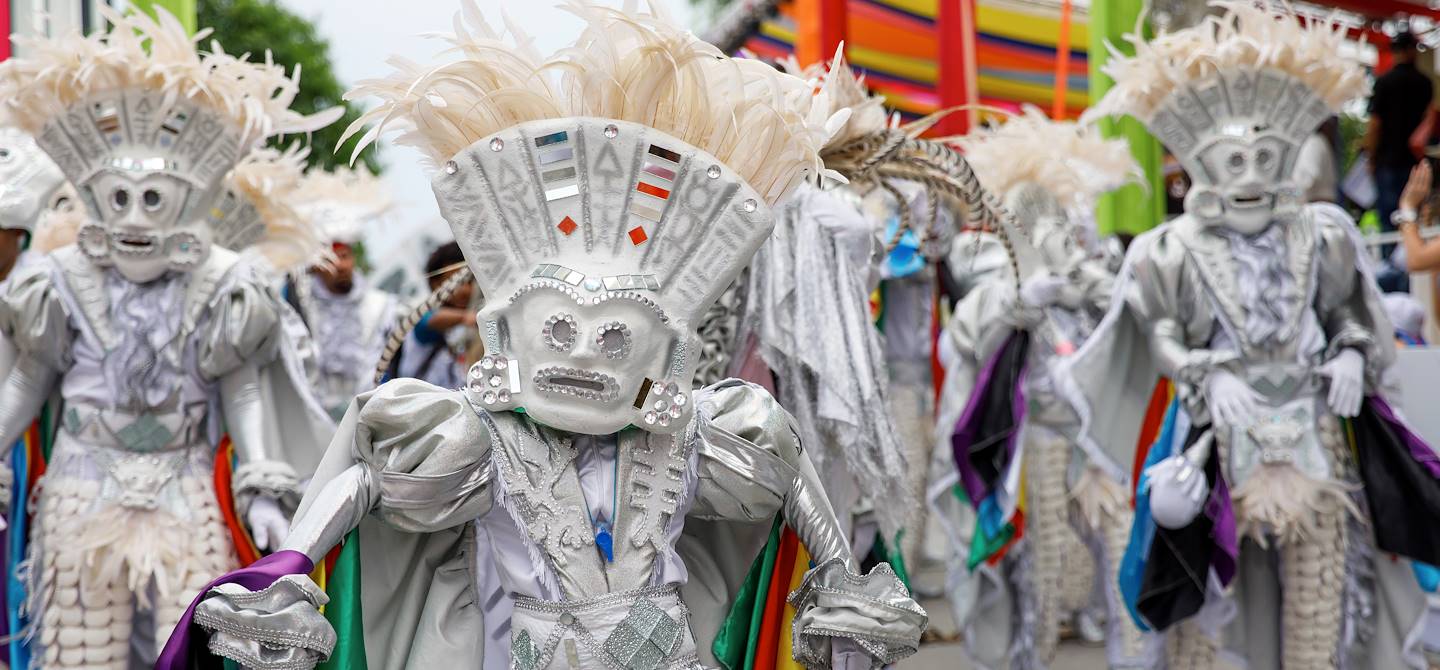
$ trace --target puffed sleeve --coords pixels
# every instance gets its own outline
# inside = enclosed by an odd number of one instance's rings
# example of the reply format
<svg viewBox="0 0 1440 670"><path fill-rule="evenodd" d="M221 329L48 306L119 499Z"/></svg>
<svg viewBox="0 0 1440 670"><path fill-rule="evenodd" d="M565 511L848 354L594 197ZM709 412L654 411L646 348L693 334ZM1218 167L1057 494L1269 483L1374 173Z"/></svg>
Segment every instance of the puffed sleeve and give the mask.
<svg viewBox="0 0 1440 670"><path fill-rule="evenodd" d="M1122 285L1120 296L1139 324L1146 328L1152 354L1160 372L1179 385L1182 395L1188 396L1195 392L1213 368L1236 359L1237 353L1207 349L1213 322L1212 316L1201 312L1205 309L1199 279L1190 265L1185 247L1175 230L1167 229L1137 239L1131 253L1131 276Z"/></svg>
<svg viewBox="0 0 1440 670"><path fill-rule="evenodd" d="M701 518L757 522L771 518L779 511L790 488L801 454L793 420L763 388L734 379L729 379L695 393L698 418L696 443L699 457L698 487L691 515Z"/></svg>
<svg viewBox="0 0 1440 670"><path fill-rule="evenodd" d="M379 492L374 514L393 527L410 532L430 532L448 528L477 518L490 511L492 499L487 488L492 476L490 453L491 434L462 391L448 390L414 379L396 379L357 397L358 417L354 434L355 457L368 467Z"/></svg>
<svg viewBox="0 0 1440 670"><path fill-rule="evenodd" d="M51 263L41 262L21 268L11 279L0 300L0 330L14 345L21 354L30 356L56 370L66 370L73 364L70 352L75 333L68 312L54 282Z"/></svg>
<svg viewBox="0 0 1440 670"><path fill-rule="evenodd" d="M1334 204L1308 206L1307 211L1316 228L1317 287L1315 307L1328 341L1326 357L1331 357L1344 348L1354 348L1364 355L1367 363L1367 378L1373 381L1394 356L1389 333L1391 329L1380 305L1378 290L1359 262L1359 251L1352 230L1356 225L1344 211ZM1375 335L1382 329L1387 333L1383 338Z"/></svg>
<svg viewBox="0 0 1440 670"><path fill-rule="evenodd" d="M929 618L886 564L861 576L813 466L802 452L792 418L761 387L731 379L698 393L696 403L700 420L697 437L700 460L699 484L692 516L762 522L778 511L806 548L815 563L789 601L797 610L793 626L793 655L806 668L829 668L836 654L847 655L846 649L860 647L872 668L890 664L915 652Z"/></svg>
<svg viewBox="0 0 1440 670"><path fill-rule="evenodd" d="M203 323L198 358L200 372L208 379L219 379L246 363L265 364L275 358L282 335L280 298L255 276L243 276L216 294L208 308L207 321ZM250 274L246 268L237 268L237 273Z"/></svg>

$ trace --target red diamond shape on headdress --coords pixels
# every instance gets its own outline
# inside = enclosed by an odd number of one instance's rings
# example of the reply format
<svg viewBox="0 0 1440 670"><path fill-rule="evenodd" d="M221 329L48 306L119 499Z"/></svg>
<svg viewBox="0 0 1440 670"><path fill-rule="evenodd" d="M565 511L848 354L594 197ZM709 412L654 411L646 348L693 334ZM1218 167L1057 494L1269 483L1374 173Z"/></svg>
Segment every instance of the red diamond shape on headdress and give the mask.
<svg viewBox="0 0 1440 670"><path fill-rule="evenodd" d="M570 216L566 216L557 225L557 227L564 235L569 236L579 227Z"/></svg>
<svg viewBox="0 0 1440 670"><path fill-rule="evenodd" d="M638 226L629 230L628 233L633 245L637 246L647 241L648 237L643 227Z"/></svg>

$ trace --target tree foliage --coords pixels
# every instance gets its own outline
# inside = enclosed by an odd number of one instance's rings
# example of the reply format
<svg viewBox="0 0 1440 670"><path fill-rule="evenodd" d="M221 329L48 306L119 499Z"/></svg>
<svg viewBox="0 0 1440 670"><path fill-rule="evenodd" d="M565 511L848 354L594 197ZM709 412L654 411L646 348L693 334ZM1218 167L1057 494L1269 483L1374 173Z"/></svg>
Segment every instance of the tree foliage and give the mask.
<svg viewBox="0 0 1440 670"><path fill-rule="evenodd" d="M309 165L328 168L347 164L357 138L351 138L343 147L338 144L345 128L361 114L359 106L341 101L345 88L334 74L329 54L329 44L310 21L280 6L273 0L201 0L198 4L198 26L214 28L213 38L230 54L249 53L252 60L262 60L268 49L274 61L291 71L298 65L301 69L300 90L291 108L307 114L338 105L345 104L348 110L341 120L313 134L310 139ZM377 175L381 170L373 144L361 155L361 161ZM287 143L294 139L281 138L271 143Z"/></svg>

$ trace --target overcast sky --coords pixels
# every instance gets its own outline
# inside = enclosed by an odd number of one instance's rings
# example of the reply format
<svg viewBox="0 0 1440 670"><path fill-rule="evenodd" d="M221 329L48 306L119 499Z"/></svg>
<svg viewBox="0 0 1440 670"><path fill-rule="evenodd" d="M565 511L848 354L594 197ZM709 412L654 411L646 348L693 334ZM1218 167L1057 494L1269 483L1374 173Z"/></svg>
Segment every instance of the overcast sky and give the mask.
<svg viewBox="0 0 1440 670"><path fill-rule="evenodd" d="M461 0L279 0L282 4L315 21L321 33L329 39L335 73L348 87L358 79L387 74L386 59L397 54L421 63L434 63L440 43L419 36L424 33L451 32L453 14L459 9ZM403 247L420 242L420 234L449 240L450 232L441 219L429 186L429 177L419 165L419 153L407 148L384 146L381 155L386 168L384 177L398 206L391 222L382 229L372 232L368 246L374 259L378 250L410 256L429 252ZM556 0L478 0L478 5L493 25L498 25L502 10L532 35L540 51L548 54L569 44L580 31L579 20L555 7ZM685 0L654 0L666 8L676 20L688 24L694 14Z"/></svg>

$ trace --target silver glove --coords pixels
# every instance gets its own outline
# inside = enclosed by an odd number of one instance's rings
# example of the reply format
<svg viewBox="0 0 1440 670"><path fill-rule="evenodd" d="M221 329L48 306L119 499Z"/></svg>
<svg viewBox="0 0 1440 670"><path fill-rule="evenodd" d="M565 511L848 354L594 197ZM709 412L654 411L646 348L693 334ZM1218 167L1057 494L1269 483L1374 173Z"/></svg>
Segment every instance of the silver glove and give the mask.
<svg viewBox="0 0 1440 670"><path fill-rule="evenodd" d="M328 601L328 596L312 581L304 575L286 575L264 589L253 593L236 584L225 584L212 589L208 597L197 606L193 621L210 632L209 649L213 654L236 661L245 667L256 670L307 670L328 659L336 644L337 636L333 628L318 609Z"/></svg>

